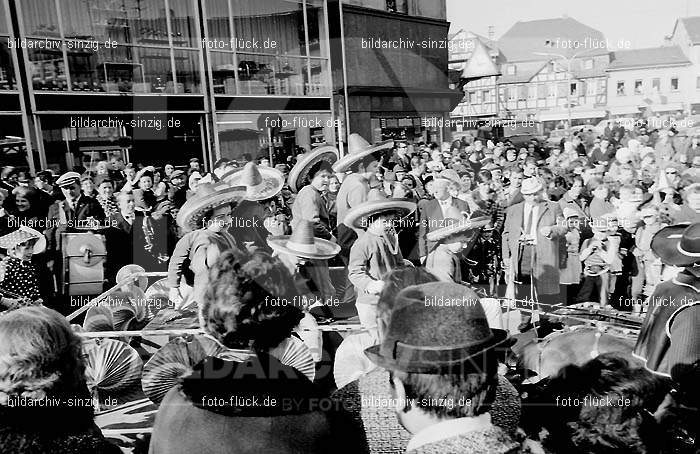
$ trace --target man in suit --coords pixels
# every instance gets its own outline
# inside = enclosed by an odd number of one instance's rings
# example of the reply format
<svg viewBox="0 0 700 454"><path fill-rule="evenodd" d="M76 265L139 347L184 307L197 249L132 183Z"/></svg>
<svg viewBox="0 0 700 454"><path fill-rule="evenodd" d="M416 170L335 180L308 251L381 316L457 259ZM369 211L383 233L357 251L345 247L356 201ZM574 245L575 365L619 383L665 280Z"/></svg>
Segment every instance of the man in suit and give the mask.
<svg viewBox="0 0 700 454"><path fill-rule="evenodd" d="M44 234L47 240L47 266L50 271L57 279L57 283L62 283L62 274L61 269L62 253L61 234L78 231L77 226L87 226L87 222L91 217L102 224L106 218L104 212L98 201L81 193L80 176L77 172L67 172L56 180L56 184L60 189L65 199L58 200L49 206Z"/></svg>
<svg viewBox="0 0 700 454"><path fill-rule="evenodd" d="M544 187L538 178L534 177L524 180L520 192L525 200L507 208L504 230L502 236L502 255L507 282L515 282L515 296L517 300L524 300L528 302L524 310L537 308L546 312L554 310L550 305L558 303L559 289L559 239L566 231L562 210L558 203L545 200L543 194ZM518 329L525 331L532 327L531 322L531 313L523 312L522 322Z"/></svg>
<svg viewBox="0 0 700 454"><path fill-rule="evenodd" d="M411 157L408 153L407 143L401 142L397 143L397 144L390 161L401 167L406 170L411 170Z"/></svg>
<svg viewBox="0 0 700 454"><path fill-rule="evenodd" d="M426 263L427 257L438 246L438 242L428 240L427 235L430 231L439 229L445 227L446 214L452 209L456 209L460 212L471 216L471 211L467 202L451 196L449 190L451 181L442 174L439 177L433 180L432 189L433 199L421 200L418 205L419 221L419 228L418 243L420 260L422 264Z"/></svg>

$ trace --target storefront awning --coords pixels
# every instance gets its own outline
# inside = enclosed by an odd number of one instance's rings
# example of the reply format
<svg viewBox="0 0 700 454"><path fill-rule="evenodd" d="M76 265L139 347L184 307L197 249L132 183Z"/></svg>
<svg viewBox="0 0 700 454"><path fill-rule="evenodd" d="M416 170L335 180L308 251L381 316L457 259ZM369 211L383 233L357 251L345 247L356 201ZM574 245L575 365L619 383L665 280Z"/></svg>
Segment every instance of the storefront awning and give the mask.
<svg viewBox="0 0 700 454"><path fill-rule="evenodd" d="M638 114L639 112L639 107L635 106L617 106L615 107L610 107L609 109L610 115L623 115Z"/></svg>
<svg viewBox="0 0 700 454"><path fill-rule="evenodd" d="M680 111L684 110L683 103L679 102L674 103L660 104L654 104L650 106L650 107L653 112L665 112Z"/></svg>
<svg viewBox="0 0 700 454"><path fill-rule="evenodd" d="M571 110L571 118L574 119L601 118L607 116L607 111L602 109L590 109L586 110ZM560 110L540 113L538 117L539 121L555 121L568 119L568 111L564 109Z"/></svg>

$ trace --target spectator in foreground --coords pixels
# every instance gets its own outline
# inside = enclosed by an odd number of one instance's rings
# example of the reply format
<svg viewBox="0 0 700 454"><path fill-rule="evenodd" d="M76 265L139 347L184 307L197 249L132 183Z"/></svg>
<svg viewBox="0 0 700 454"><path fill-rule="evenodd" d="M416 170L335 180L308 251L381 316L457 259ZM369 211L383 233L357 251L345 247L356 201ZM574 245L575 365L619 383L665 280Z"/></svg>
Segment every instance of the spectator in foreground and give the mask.
<svg viewBox="0 0 700 454"><path fill-rule="evenodd" d="M21 454L51 453L62 454L120 454L120 449L107 442L93 420L94 414L92 399L86 385L85 368L81 351L81 339L74 334L65 318L59 313L45 307L24 307L0 316L0 451L4 453ZM71 399L72 406L66 403Z"/></svg>

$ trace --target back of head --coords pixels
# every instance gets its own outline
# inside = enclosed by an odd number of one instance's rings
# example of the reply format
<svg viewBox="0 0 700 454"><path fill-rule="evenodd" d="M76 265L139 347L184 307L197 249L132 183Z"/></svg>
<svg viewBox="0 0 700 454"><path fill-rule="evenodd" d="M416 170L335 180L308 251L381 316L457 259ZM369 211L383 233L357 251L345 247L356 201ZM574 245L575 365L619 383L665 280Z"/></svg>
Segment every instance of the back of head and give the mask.
<svg viewBox="0 0 700 454"><path fill-rule="evenodd" d="M228 252L223 254L209 272L209 285L204 300L203 311L206 330L229 348L250 348L263 349L276 347L282 341L291 335L293 329L303 317L294 281L284 265L279 259L263 252L245 253Z"/></svg>
<svg viewBox="0 0 700 454"><path fill-rule="evenodd" d="M9 396L18 395L35 399L40 399L47 395L69 394L76 390L85 389L84 365L81 354L81 340L72 331L64 316L53 310L42 307L31 306L22 308L0 315L0 394L4 393Z"/></svg>

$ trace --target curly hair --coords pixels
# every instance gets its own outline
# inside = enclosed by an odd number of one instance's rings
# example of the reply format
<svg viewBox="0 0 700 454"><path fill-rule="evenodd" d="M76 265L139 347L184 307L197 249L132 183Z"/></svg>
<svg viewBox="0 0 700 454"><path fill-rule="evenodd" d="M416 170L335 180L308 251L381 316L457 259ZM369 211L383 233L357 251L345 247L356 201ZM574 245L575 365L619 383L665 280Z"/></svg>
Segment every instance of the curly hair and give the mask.
<svg viewBox="0 0 700 454"><path fill-rule="evenodd" d="M569 452L602 453L624 452L629 453L657 452L660 432L652 414L663 400L670 387L670 381L655 375L643 368L634 366L625 358L615 354L603 354L581 366L571 365L565 367L548 382L546 394L555 408L548 416L544 424L551 436L549 444L559 446Z"/></svg>
<svg viewBox="0 0 700 454"><path fill-rule="evenodd" d="M289 336L303 317L303 313L299 307L301 302L292 277L279 259L264 252L251 252L225 252L209 271L209 286L204 298L203 311L205 330L229 348L252 348L258 350L273 348Z"/></svg>
<svg viewBox="0 0 700 454"><path fill-rule="evenodd" d="M54 310L39 306L28 306L0 315L0 395L28 397L34 399L40 399L47 395L60 395L83 389L85 385L85 367L81 351L81 340L72 330L65 317Z"/></svg>

